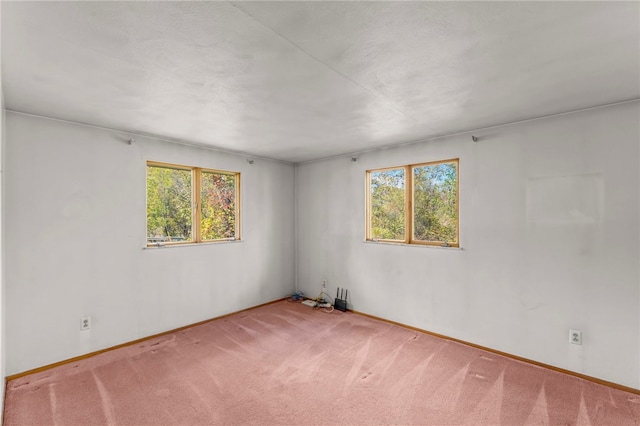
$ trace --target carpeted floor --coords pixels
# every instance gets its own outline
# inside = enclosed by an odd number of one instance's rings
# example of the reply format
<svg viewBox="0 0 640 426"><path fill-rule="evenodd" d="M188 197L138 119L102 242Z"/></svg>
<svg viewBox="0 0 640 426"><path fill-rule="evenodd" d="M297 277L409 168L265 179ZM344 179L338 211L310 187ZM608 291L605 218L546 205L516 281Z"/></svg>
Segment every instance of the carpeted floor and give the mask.
<svg viewBox="0 0 640 426"><path fill-rule="evenodd" d="M234 315L9 382L7 388L4 419L5 425L154 425L311 424L534 425L640 425L640 396L620 391L355 314L336 311L330 314L295 303L283 301Z"/></svg>

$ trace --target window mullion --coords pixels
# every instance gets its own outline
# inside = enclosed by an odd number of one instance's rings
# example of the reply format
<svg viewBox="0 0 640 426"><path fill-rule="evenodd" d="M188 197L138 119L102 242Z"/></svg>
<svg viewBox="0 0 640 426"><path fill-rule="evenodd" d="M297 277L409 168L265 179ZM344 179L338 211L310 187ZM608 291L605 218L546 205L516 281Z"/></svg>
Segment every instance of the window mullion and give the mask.
<svg viewBox="0 0 640 426"><path fill-rule="evenodd" d="M412 209L413 203L413 177L411 173L411 166L405 166L405 234L405 243L408 244L411 242L413 233L413 213Z"/></svg>
<svg viewBox="0 0 640 426"><path fill-rule="evenodd" d="M193 211L192 230L194 237L195 242L199 243L202 241L201 222L201 216L202 218L201 209L201 168L193 168L193 182L192 189L193 187L192 199Z"/></svg>
<svg viewBox="0 0 640 426"><path fill-rule="evenodd" d="M235 228L235 239L242 239L241 232L241 222L240 218L241 200L241 195L240 174L236 172L235 177L235 222L234 220Z"/></svg>

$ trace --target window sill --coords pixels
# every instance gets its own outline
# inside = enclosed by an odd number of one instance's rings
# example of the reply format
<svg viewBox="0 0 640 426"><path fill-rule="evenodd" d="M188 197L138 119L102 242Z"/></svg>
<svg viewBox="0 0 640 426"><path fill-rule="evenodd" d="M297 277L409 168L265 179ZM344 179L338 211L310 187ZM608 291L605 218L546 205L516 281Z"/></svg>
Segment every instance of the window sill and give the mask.
<svg viewBox="0 0 640 426"><path fill-rule="evenodd" d="M387 245L395 246L412 247L416 247L433 249L456 250L463 250L463 248L459 246L442 246L423 244L407 244L403 242L376 241L372 240L363 240L363 242L368 244Z"/></svg>
<svg viewBox="0 0 640 426"><path fill-rule="evenodd" d="M228 240L212 241L197 243L192 243L170 244L163 244L148 246L143 247L142 250L156 250L170 248L188 247L207 246L212 245L227 244L242 243L244 240L233 239L235 240Z"/></svg>

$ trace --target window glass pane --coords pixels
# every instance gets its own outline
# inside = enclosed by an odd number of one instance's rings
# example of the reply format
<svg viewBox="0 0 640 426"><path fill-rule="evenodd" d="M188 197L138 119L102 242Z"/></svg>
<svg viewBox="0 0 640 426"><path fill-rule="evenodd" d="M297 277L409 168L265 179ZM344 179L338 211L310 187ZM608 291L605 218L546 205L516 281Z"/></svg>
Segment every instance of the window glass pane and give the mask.
<svg viewBox="0 0 640 426"><path fill-rule="evenodd" d="M236 176L234 175L203 171L201 175L201 234L203 240L211 240L231 238L235 238L236 226Z"/></svg>
<svg viewBox="0 0 640 426"><path fill-rule="evenodd" d="M413 218L414 240L423 241L457 243L457 162L445 163L413 167L413 175L414 181L413 188L414 192L413 197L414 213Z"/></svg>
<svg viewBox="0 0 640 426"><path fill-rule="evenodd" d="M391 170L375 171L370 173L371 215L371 239L405 240L405 168Z"/></svg>
<svg viewBox="0 0 640 426"><path fill-rule="evenodd" d="M192 192L191 185L192 174L190 170L184 170L153 166L147 166L147 239L148 243L192 241L192 204L191 197Z"/></svg>

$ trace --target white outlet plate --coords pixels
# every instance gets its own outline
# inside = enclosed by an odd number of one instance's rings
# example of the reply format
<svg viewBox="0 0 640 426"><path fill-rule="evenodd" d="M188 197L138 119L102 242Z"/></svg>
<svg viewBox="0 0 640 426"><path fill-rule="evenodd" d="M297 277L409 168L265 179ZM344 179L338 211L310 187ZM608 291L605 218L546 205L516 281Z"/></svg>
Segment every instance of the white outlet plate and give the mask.
<svg viewBox="0 0 640 426"><path fill-rule="evenodd" d="M580 345L582 345L582 332L578 330L569 329L569 342L573 344Z"/></svg>
<svg viewBox="0 0 640 426"><path fill-rule="evenodd" d="M91 326L91 317L82 317L80 321L80 328L82 331L89 330L90 330Z"/></svg>

